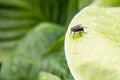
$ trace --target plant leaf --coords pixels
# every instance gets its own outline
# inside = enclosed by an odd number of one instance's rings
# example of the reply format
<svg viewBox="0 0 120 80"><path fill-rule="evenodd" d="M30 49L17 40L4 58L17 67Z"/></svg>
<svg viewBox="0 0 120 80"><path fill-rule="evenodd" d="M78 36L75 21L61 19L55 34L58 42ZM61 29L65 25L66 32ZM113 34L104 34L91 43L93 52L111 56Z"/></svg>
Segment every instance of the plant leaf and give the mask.
<svg viewBox="0 0 120 80"><path fill-rule="evenodd" d="M65 24L67 20L67 15L68 7L67 7L69 4L69 0L50 0L52 1L46 0L15 0L0 0L0 43L2 40L2 44L7 43L8 43L9 46L9 41L16 45L17 44L13 42L13 40L17 40L15 42L22 38L25 34L39 23L42 22L52 22L60 24L65 25ZM18 46L11 46L11 48L16 47ZM1 46L1 48L5 48L3 47ZM6 48L8 48L7 45ZM72 12L72 9L71 10ZM73 11L74 13L74 10Z"/></svg>
<svg viewBox="0 0 120 80"><path fill-rule="evenodd" d="M41 72L40 71L38 80L61 80L59 77L50 73L45 72Z"/></svg>
<svg viewBox="0 0 120 80"><path fill-rule="evenodd" d="M106 7L119 7L120 5L120 0L95 0L94 4L95 2L95 5Z"/></svg>
<svg viewBox="0 0 120 80"><path fill-rule="evenodd" d="M2 73L2 77L3 77L7 80L36 80L40 71L45 72L51 73L55 75L60 77L63 80L72 80L72 77L69 71L66 61L64 53L64 46L63 41L64 43L64 37L60 37L64 34L65 31L66 30L58 25L47 23L43 23L39 25L35 28L21 41L14 57L11 57L11 60L5 63L5 65L3 65ZM7 77L6 75L7 73Z"/></svg>

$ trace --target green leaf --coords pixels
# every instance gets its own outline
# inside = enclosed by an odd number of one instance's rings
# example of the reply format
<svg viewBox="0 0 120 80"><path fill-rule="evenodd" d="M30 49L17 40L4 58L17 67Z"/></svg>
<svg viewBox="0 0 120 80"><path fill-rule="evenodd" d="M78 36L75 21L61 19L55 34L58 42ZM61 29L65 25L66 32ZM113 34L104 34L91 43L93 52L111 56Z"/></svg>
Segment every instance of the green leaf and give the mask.
<svg viewBox="0 0 120 80"><path fill-rule="evenodd" d="M95 2L95 5L107 7L119 7L120 5L120 0L95 0L94 4Z"/></svg>
<svg viewBox="0 0 120 80"><path fill-rule="evenodd" d="M87 6L91 4L94 0L79 0L78 4L79 2L79 8L78 6L79 10L80 10Z"/></svg>
<svg viewBox="0 0 120 80"><path fill-rule="evenodd" d="M78 8L78 1L80 0L69 0L68 9L67 15L68 13L67 19L67 23L66 24L68 25L73 16L79 11Z"/></svg>
<svg viewBox="0 0 120 80"><path fill-rule="evenodd" d="M5 54L6 52L10 53L8 52L14 51L17 46L17 42L33 27L40 21L40 18L38 14L34 8L34 12L30 6L32 6L26 2L26 0L0 0L0 58L1 60L1 55Z"/></svg>
<svg viewBox="0 0 120 80"><path fill-rule="evenodd" d="M60 37L64 34L65 30L65 29L58 25L54 24L47 23L43 23L39 25L31 31L30 32L19 44L18 50L16 52L15 56L10 58L12 59L4 64L6 65L3 65L2 73L2 77L3 77L7 80L36 80L40 71L45 72L51 73L55 75L60 77L63 80L72 80L72 77L69 71L66 61L64 51L64 46L63 41L64 43L64 37ZM6 75L7 73L7 77Z"/></svg>
<svg viewBox="0 0 120 80"><path fill-rule="evenodd" d="M9 60L10 57L14 55L14 52L18 46L19 40L20 42L23 37L32 29L38 25L38 23L43 22L53 22L59 24L65 25L67 21L67 15L69 0L0 0L0 61L3 65L3 62ZM7 58L6 56L7 54Z"/></svg>
<svg viewBox="0 0 120 80"><path fill-rule="evenodd" d="M72 20L68 28L65 39L65 50L68 63L70 69L75 79L76 80L115 80L119 80L120 78L120 68L119 70L120 62L119 64L120 60L120 38L119 33L120 35L120 7L108 7L110 8L94 6L90 6L85 8L76 15ZM72 33L70 37L71 28L74 26L81 24L83 26L88 27L83 29L88 33L86 34L80 35L80 34L76 32L76 34ZM74 39L73 37L74 35Z"/></svg>
<svg viewBox="0 0 120 80"><path fill-rule="evenodd" d="M50 73L45 72L41 72L40 71L38 80L61 80L59 77Z"/></svg>
<svg viewBox="0 0 120 80"><path fill-rule="evenodd" d="M18 40L20 40L25 34L39 23L42 22L52 22L60 24L65 25L67 21L67 18L68 14L67 14L69 3L71 3L71 1L69 0L50 0L52 1L46 0L14 0L0 0L0 43L2 40L2 44L7 43L7 45L9 45L9 43L8 43L10 41L10 43L13 42L13 40L17 40L15 42ZM72 8L69 13L75 13L76 11ZM11 46L11 48L16 47L18 46ZM18 45L16 44L18 43L13 43L13 45ZM74 15L70 15L69 17L73 16ZM1 48L5 48L3 47L1 46ZM7 49L8 47L8 46L6 46ZM73 6L71 5L70 5L71 7Z"/></svg>
<svg viewBox="0 0 120 80"><path fill-rule="evenodd" d="M69 21L74 17L72 16L76 16L74 15L78 13L76 12L78 12L85 7L91 4L94 0L69 0L68 8L67 15L67 21L66 23L67 25L71 22Z"/></svg>
<svg viewBox="0 0 120 80"><path fill-rule="evenodd" d="M66 17L67 17L67 10L68 9L67 6L68 6L69 0L58 0L56 1L56 0L51 0L50 2L49 0L35 0L33 1L33 0L17 0L17 1L16 0L7 0L7 1L2 0L0 1L0 18L4 18L0 20L3 20L2 23L0 23L0 25L2 25L2 26L0 27L1 30L1 27L3 28L6 28L7 27L7 28L10 28L10 27L16 27L19 26L19 24L22 25L22 28L23 26L27 26L28 25L28 28L29 26L33 26L28 24L33 24L34 23L37 24L38 23L38 21L49 21L49 22L55 22L55 23L59 23L59 24L65 24L66 21ZM10 23L10 26L9 26L9 24L4 24L3 26L2 23L5 23L7 21L7 19L10 19L8 20L8 23ZM25 22L19 22L21 20ZM18 21L18 23L16 23L16 20ZM32 21L33 23L30 23ZM5 19L5 21L3 19ZM13 21L13 22L10 21ZM63 5L61 6L61 5ZM6 18L8 18L6 19ZM28 19L26 20L26 19ZM15 22L14 21L15 20ZM14 23L13 22L14 22ZM5 26L5 27L4 27Z"/></svg>

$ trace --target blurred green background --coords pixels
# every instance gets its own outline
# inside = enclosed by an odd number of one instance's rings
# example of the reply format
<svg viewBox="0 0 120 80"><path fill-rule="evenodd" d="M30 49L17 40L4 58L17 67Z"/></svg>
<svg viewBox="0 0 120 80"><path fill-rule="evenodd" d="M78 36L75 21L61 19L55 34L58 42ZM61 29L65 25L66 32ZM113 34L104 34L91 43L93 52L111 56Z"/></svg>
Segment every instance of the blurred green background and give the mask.
<svg viewBox="0 0 120 80"><path fill-rule="evenodd" d="M93 0L0 0L0 80L73 80L73 78L69 70L66 60L64 50L64 38L67 27L70 21L76 13L86 6L87 6L93 2ZM114 0L119 2L120 2L119 0ZM114 5L112 6L116 6L118 5ZM105 5L108 6L110 5Z"/></svg>

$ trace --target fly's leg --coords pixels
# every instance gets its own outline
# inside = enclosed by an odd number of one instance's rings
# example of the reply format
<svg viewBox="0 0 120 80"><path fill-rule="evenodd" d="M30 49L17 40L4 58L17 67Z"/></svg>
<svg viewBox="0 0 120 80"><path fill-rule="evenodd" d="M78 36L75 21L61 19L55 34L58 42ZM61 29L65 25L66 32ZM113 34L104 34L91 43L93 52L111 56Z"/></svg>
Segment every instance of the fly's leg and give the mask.
<svg viewBox="0 0 120 80"><path fill-rule="evenodd" d="M73 37L74 39L75 33L74 31Z"/></svg>
<svg viewBox="0 0 120 80"><path fill-rule="evenodd" d="M84 31L84 28L82 32L86 34L88 33ZM87 28L86 26L85 28Z"/></svg>
<svg viewBox="0 0 120 80"><path fill-rule="evenodd" d="M80 31L79 34L81 36L82 36Z"/></svg>
<svg viewBox="0 0 120 80"><path fill-rule="evenodd" d="M72 32L71 30L69 36L70 36Z"/></svg>

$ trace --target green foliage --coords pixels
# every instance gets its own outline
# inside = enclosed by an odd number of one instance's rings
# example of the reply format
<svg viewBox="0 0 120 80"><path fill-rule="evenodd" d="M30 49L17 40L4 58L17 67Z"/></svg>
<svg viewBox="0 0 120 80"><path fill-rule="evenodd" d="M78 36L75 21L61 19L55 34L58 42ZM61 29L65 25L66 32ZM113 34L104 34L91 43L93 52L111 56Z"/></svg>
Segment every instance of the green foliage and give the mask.
<svg viewBox="0 0 120 80"><path fill-rule="evenodd" d="M13 57L10 58L12 59L4 64L6 65L3 65L2 73L3 77L5 77L6 80L36 80L37 77L39 72L44 71L52 73L60 77L64 80L71 80L72 78L68 69L64 55L64 48L63 50L64 44L63 45L64 39L64 37L60 37L64 34L65 30L64 28L58 25L46 23L41 23L43 24L37 25L39 26L35 28L26 35L24 39L20 42L17 50L16 51L16 55L15 53ZM7 78L5 74L9 75L7 76Z"/></svg>
<svg viewBox="0 0 120 80"><path fill-rule="evenodd" d="M96 0L95 4L100 6L109 7L119 7L120 5L120 0Z"/></svg>
<svg viewBox="0 0 120 80"><path fill-rule="evenodd" d="M39 76L38 80L62 80L60 78L52 74L44 72L40 72L39 75Z"/></svg>
<svg viewBox="0 0 120 80"><path fill-rule="evenodd" d="M74 15L79 11L79 1L83 1L81 0L0 0L0 64L1 62L0 71L0 79L7 80L37 80L40 73L40 76L44 74L40 72L43 72L46 72L48 77L54 76L58 77L62 80L73 80L67 65L64 53L64 48L63 50L64 44L64 37L66 26ZM42 23L45 22L47 23Z"/></svg>
<svg viewBox="0 0 120 80"><path fill-rule="evenodd" d="M80 10L85 7L91 4L94 0L79 0L79 6L78 6Z"/></svg>

